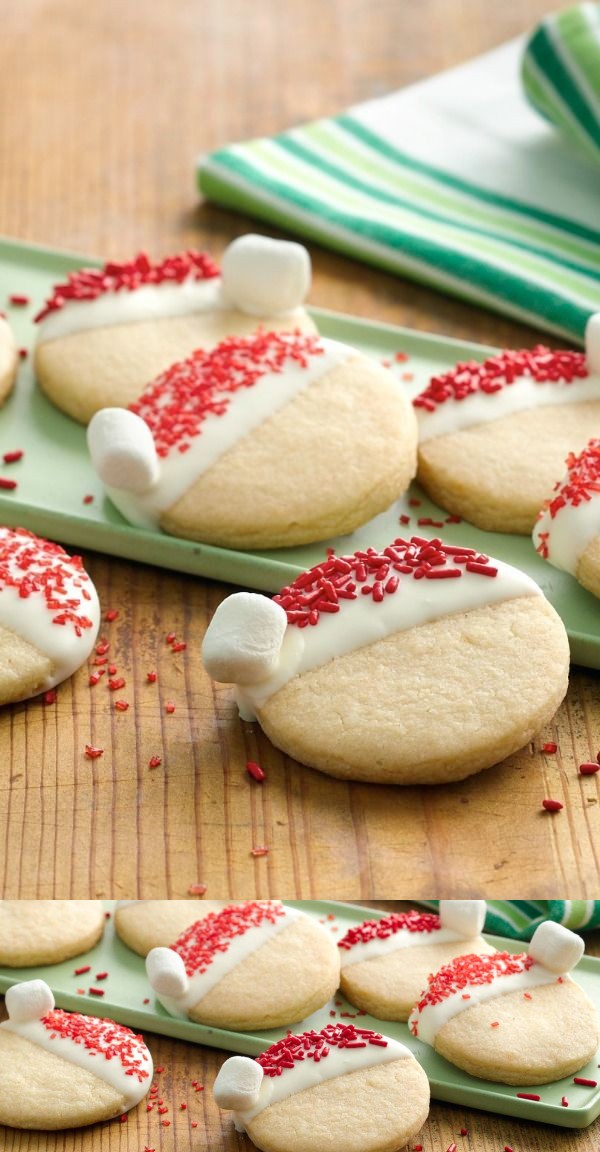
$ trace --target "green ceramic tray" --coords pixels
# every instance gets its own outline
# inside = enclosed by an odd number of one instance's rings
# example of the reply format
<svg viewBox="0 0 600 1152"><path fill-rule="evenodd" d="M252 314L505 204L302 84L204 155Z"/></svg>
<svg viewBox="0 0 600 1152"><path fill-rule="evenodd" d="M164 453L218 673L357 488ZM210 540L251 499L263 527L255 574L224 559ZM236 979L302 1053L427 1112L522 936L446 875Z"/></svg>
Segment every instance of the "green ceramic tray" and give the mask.
<svg viewBox="0 0 600 1152"><path fill-rule="evenodd" d="M86 450L84 430L52 406L35 387L30 359L23 361L15 393L0 413L0 454L18 447L26 452L22 461L5 472L19 483L15 492L0 492L0 523L25 527L69 545L99 551L188 573L273 592L323 558L329 543L344 552L366 545L383 546L400 533L413 532L429 538L441 532L449 542L467 544L524 569L538 582L563 619L570 637L572 661L600 669L600 612L597 601L572 579L541 561L528 538L482 532L466 524L431 527L417 526L421 516L444 522L445 516L415 484L401 501L350 536L307 547L257 553L242 553L190 542L130 527L103 495L102 486L92 470ZM350 343L377 358L389 360L411 397L423 388L431 375L446 370L460 358L484 358L493 349L314 309L312 314L323 335ZM52 284L83 263L92 263L89 258L0 239L0 309L5 309L21 346L32 347L35 327L31 321ZM7 297L14 293L29 295L32 304L25 307L9 306ZM411 516L410 526L401 528L397 519L402 512ZM395 353L403 352L409 359L397 363ZM82 503L85 495L94 495L93 504ZM422 501L418 507L409 505L410 498ZM401 379L409 372L411 381Z"/></svg>
<svg viewBox="0 0 600 1152"><path fill-rule="evenodd" d="M102 942L87 954L59 965L29 969L0 969L0 992L23 979L43 978L52 987L58 1005L66 1009L108 1016L137 1030L158 1033L190 1042L255 1056L287 1032L283 1029L246 1034L211 1028L170 1017L154 998L146 977L144 961L119 941L110 918ZM476 1079L454 1067L435 1053L433 1049L412 1037L406 1024L386 1023L366 1015L360 1017L360 1025L373 1028L401 1041L410 1047L428 1075L433 1098L468 1107L573 1128L587 1127L600 1113L600 1087L593 1089L575 1085L571 1077L544 1086L515 1088ZM379 918L385 914L353 905L324 901L289 901L321 922L339 938L353 925L368 917ZM577 969L576 980L600 1009L600 960L584 956ZM297 1033L312 1028L318 1029L331 1022L330 1010L335 1010L340 1018L356 1011L340 995L294 1028ZM490 935L489 941L500 949L516 953L525 948L520 942ZM592 1062L577 1074L584 1078L597 1080L600 1051ZM539 1103L517 1098L517 1091L531 1091L541 1096ZM101 987L106 994L100 999L88 993L89 986ZM91 964L91 973L77 977L73 971L84 965ZM108 978L101 983L94 981L95 973L108 971ZM569 1099L569 1108L560 1106L563 1095ZM107 910L112 910L115 902L106 902Z"/></svg>

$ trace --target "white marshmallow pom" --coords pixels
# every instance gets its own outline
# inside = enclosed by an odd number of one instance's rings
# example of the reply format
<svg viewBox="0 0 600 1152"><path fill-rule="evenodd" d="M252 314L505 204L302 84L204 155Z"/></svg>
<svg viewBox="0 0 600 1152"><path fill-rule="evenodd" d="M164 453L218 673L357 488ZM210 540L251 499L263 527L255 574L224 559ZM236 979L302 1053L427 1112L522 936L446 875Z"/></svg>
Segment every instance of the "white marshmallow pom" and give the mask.
<svg viewBox="0 0 600 1152"><path fill-rule="evenodd" d="M587 322L585 332L585 347L587 363L590 372L600 374L600 311L590 316Z"/></svg>
<svg viewBox="0 0 600 1152"><path fill-rule="evenodd" d="M156 947L150 951L146 959L146 969L149 981L156 994L171 997L176 999L185 994L189 986L189 980L182 957L172 949L164 947Z"/></svg>
<svg viewBox="0 0 600 1152"><path fill-rule="evenodd" d="M585 946L582 938L560 924L547 920L538 926L529 945L529 955L548 970L558 975L565 974L575 967L583 955Z"/></svg>
<svg viewBox="0 0 600 1152"><path fill-rule="evenodd" d="M222 280L222 290L225 300L244 312L254 315L277 315L291 312L302 304L309 291L311 279L311 266L309 253L301 244L289 241L282 241L254 234L248 234L233 241L225 251L221 262Z"/></svg>
<svg viewBox="0 0 600 1152"><path fill-rule="evenodd" d="M473 939L481 933L484 927L486 912L486 902L482 900L439 900L439 913L442 927L452 931L466 939Z"/></svg>
<svg viewBox="0 0 600 1152"><path fill-rule="evenodd" d="M238 1111L243 1111L256 1106L264 1074L262 1066L252 1059L242 1056L234 1056L225 1061L218 1074L214 1084L213 1092L216 1103L222 1108Z"/></svg>
<svg viewBox="0 0 600 1152"><path fill-rule="evenodd" d="M32 980L11 986L6 993L5 1002L10 1021L17 1023L24 1023L41 1019L49 1013L55 1006L54 996L48 985L42 980Z"/></svg>
<svg viewBox="0 0 600 1152"><path fill-rule="evenodd" d="M275 670L287 624L287 617L284 609L272 600L259 594L242 592L231 595L219 605L206 632L202 647L202 655L204 666L212 678L222 683L255 684L263 680Z"/></svg>
<svg viewBox="0 0 600 1152"><path fill-rule="evenodd" d="M146 422L134 413L122 408L104 408L94 415L87 429L87 440L93 466L106 486L142 494L153 486L158 478L160 465L151 431Z"/></svg>

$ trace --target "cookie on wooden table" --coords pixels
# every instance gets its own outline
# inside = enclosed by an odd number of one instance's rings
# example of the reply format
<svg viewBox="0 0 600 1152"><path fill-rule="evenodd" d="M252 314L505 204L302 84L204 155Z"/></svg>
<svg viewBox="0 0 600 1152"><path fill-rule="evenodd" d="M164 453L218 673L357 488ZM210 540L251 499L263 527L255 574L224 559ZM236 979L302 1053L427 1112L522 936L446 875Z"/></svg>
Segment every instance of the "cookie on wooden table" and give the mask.
<svg viewBox="0 0 600 1152"><path fill-rule="evenodd" d="M382 1020L406 1021L430 974L455 957L465 953L490 953L496 950L479 935L485 925L486 901L447 901L439 902L439 914L414 910L401 913L392 913L377 920L368 920L351 928L338 943L341 957L341 990L350 1002L358 1008Z"/></svg>
<svg viewBox="0 0 600 1152"><path fill-rule="evenodd" d="M18 968L60 963L89 950L102 938L105 924L105 913L101 901L73 900L2 900L0 904L0 966Z"/></svg>
<svg viewBox="0 0 600 1152"><path fill-rule="evenodd" d="M244 549L285 547L315 541L351 531L385 509L406 489L416 470L416 421L410 405L391 373L373 360L349 346L314 335L270 333L228 339L210 351L197 351L188 360L175 364L152 383L128 411L111 407L98 412L87 428L92 461L115 505L132 524L219 546Z"/></svg>
<svg viewBox="0 0 600 1152"><path fill-rule="evenodd" d="M419 480L436 504L486 530L529 535L545 498L563 469L566 455L582 450L594 428L600 428L600 313L589 320L586 339L586 352L552 351L542 345L530 350L500 352L482 363L461 363L447 374L435 378L413 402L419 418Z"/></svg>
<svg viewBox="0 0 600 1152"><path fill-rule="evenodd" d="M97 593L78 556L71 557L59 546L20 528L15 529L2 527L0 534L0 704L20 701L53 687L67 678L84 663L93 649L99 625L100 613Z"/></svg>
<svg viewBox="0 0 600 1152"><path fill-rule="evenodd" d="M141 1036L112 1021L63 1011L56 1008L52 991L42 980L34 980L12 986L5 995L9 1019L0 1025L0 1124L21 1129L52 1130L74 1128L115 1118L136 1106L147 1094L151 1086L153 1070L152 1058Z"/></svg>
<svg viewBox="0 0 600 1152"><path fill-rule="evenodd" d="M10 325L4 317L0 314L0 405L4 403L11 391L16 377L19 361L19 354Z"/></svg>
<svg viewBox="0 0 600 1152"><path fill-rule="evenodd" d="M35 320L39 324L34 363L38 382L51 401L77 421L87 424L94 413L105 406L126 406L137 398L150 380L200 347L210 348L231 334L250 334L259 327L286 331L315 329L302 305L310 285L310 257L301 244L248 234L235 240L224 253L221 274L216 263L205 252L187 251L152 262L144 252L125 262L110 261L101 268L85 268L70 273L66 283L57 285Z"/></svg>
<svg viewBox="0 0 600 1152"><path fill-rule="evenodd" d="M146 964L149 980L160 1002L170 1014L208 1025L239 1031L277 1027L295 1023L324 1005L336 991L339 983L339 957L331 935L314 920L297 909L285 906L278 901L250 901L228 906L218 913L212 913L192 926L169 948L155 948L148 955Z"/></svg>
<svg viewBox="0 0 600 1152"><path fill-rule="evenodd" d="M562 622L537 585L523 572L469 549L414 537L410 542L399 538L381 551L370 549L339 557L331 555L271 599L254 593L235 593L220 604L203 639L203 664L214 680L235 684L240 715L246 720L257 719L274 745L303 763L342 778L387 783L428 784L460 780L507 757L527 743L553 715L566 692L569 663L568 639Z"/></svg>
<svg viewBox="0 0 600 1152"><path fill-rule="evenodd" d="M545 921L535 932L527 953L496 952L490 956L463 955L429 977L429 987L423 992L409 1020L411 1032L445 1058L473 1076L512 1085L535 1085L557 1080L576 1072L595 1055L600 1037L596 1012L593 1004L569 974L583 956L584 940L560 925Z"/></svg>
<svg viewBox="0 0 600 1152"><path fill-rule="evenodd" d="M600 598L600 438L591 440L579 455L570 453L567 459L567 472L565 477L556 484L553 495L547 500L534 528L533 541L538 552L553 565L573 575L583 587Z"/></svg>
<svg viewBox="0 0 600 1152"><path fill-rule="evenodd" d="M221 1068L214 1085L214 1098L221 1108L233 1110L236 1129L247 1132L255 1145L264 1152L399 1152L421 1128L429 1112L429 1085L425 1073L407 1047L384 1035L349 1024L332 1023L321 1030L290 1035L271 1046L255 1060L239 1056L230 1057Z"/></svg>
<svg viewBox="0 0 600 1152"><path fill-rule="evenodd" d="M117 934L126 946L144 958L153 947L167 947L189 927L204 916L221 908L225 902L219 901L205 901L199 902L188 900L148 900L144 901L120 901L114 913L114 921Z"/></svg>

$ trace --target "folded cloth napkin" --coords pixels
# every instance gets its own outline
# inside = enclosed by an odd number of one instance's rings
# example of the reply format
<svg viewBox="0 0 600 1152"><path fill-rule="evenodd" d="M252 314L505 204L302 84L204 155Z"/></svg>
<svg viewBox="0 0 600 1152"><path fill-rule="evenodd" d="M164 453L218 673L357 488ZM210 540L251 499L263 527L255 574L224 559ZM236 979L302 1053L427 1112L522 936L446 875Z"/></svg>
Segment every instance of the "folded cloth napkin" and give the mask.
<svg viewBox="0 0 600 1152"><path fill-rule="evenodd" d="M547 901L487 901L487 911L484 931L498 935L526 941L530 940L539 924L546 920L552 920L578 932L600 927L600 901L572 900L551 900ZM420 901L429 907L437 908L438 901Z"/></svg>
<svg viewBox="0 0 600 1152"><path fill-rule="evenodd" d="M198 160L199 187L207 197L364 260L573 339L582 340L587 317L600 309L600 169L594 159L578 153L529 104L519 79L525 41L516 41L423 83L350 109L340 116L317 121L275 136L224 147Z"/></svg>

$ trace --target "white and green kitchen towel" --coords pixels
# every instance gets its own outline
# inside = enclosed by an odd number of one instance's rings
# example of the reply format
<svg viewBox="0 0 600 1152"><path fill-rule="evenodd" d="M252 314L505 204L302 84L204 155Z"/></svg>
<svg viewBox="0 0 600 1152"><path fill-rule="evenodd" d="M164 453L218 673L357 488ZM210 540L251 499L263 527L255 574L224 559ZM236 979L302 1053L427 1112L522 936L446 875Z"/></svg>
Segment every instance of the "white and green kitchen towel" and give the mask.
<svg viewBox="0 0 600 1152"><path fill-rule="evenodd" d="M484 931L497 935L526 941L530 940L539 924L546 920L553 920L577 932L600 927L600 901L584 900L510 901L487 901L487 911ZM428 907L437 908L438 901L423 901Z"/></svg>
<svg viewBox="0 0 600 1152"><path fill-rule="evenodd" d="M532 108L523 91L520 74L524 43L521 39L415 86L351 108L341 115L303 125L272 137L229 145L200 158L198 168L199 187L208 198L388 270L402 274L577 341L582 341L586 319L600 308L600 164L572 147L559 132Z"/></svg>

